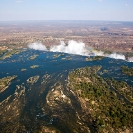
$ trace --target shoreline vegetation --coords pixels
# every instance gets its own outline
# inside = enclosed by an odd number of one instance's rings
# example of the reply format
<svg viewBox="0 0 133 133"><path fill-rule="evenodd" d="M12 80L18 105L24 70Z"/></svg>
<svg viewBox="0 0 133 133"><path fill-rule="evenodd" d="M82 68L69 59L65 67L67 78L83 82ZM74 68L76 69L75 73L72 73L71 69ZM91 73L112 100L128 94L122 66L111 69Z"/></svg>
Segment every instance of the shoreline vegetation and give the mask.
<svg viewBox="0 0 133 133"><path fill-rule="evenodd" d="M105 132L109 131L113 133L114 132L118 132L127 130L132 133L132 127L133 123L132 119L133 119L132 109L133 109L132 105L129 103L127 103L114 92L111 88L112 87L116 88L121 95L126 98L131 102L133 100L131 95L130 95L133 88L128 86L125 82L122 81L121 83L114 80L106 80L109 82L105 82L107 81L101 77L97 75L98 70L102 67L100 66L96 66L92 67L88 67L77 69L69 73L68 83L69 81L69 87L77 96L84 111L87 108L89 108L90 114L92 117L97 128L98 132ZM110 85L107 83L110 82Z"/></svg>
<svg viewBox="0 0 133 133"><path fill-rule="evenodd" d="M29 57L30 60L33 60L39 55L35 54L34 55Z"/></svg>
<svg viewBox="0 0 133 133"><path fill-rule="evenodd" d="M12 58L10 57L16 54L18 54L23 51L20 49L18 49L14 50L16 49L12 50L0 51L0 60L5 60L3 59Z"/></svg>
<svg viewBox="0 0 133 133"><path fill-rule="evenodd" d="M27 69L26 68L22 68L21 71L22 72L26 71Z"/></svg>
<svg viewBox="0 0 133 133"><path fill-rule="evenodd" d="M8 76L0 79L0 93L1 93L7 89L13 80L17 78L17 76L15 75L11 76Z"/></svg>
<svg viewBox="0 0 133 133"><path fill-rule="evenodd" d="M39 65L33 65L29 67L32 69L34 69L39 67Z"/></svg>
<svg viewBox="0 0 133 133"><path fill-rule="evenodd" d="M88 61L92 61L97 60L101 60L105 57L103 56L95 56L91 58L89 57L84 60Z"/></svg>
<svg viewBox="0 0 133 133"><path fill-rule="evenodd" d="M128 66L121 66L122 72L127 75L129 76L133 76L133 66L132 68L128 68Z"/></svg>

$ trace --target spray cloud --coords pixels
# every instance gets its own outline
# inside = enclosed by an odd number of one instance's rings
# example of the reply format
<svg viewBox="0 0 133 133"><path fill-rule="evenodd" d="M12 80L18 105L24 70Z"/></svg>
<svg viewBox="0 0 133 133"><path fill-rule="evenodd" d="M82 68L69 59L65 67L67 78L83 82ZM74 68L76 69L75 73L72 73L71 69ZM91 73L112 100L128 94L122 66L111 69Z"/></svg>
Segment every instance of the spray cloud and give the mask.
<svg viewBox="0 0 133 133"><path fill-rule="evenodd" d="M133 62L133 57L128 57L128 62Z"/></svg>
<svg viewBox="0 0 133 133"><path fill-rule="evenodd" d="M111 53L113 54L105 54L104 56L111 58L118 59L126 60L124 59L126 59L124 55L115 53Z"/></svg>
<svg viewBox="0 0 133 133"><path fill-rule="evenodd" d="M47 50L46 46L41 43L32 43L28 45L28 48L36 50L48 51Z"/></svg>
<svg viewBox="0 0 133 133"><path fill-rule="evenodd" d="M87 51L85 47L85 44L81 42L77 42L72 40L68 42L68 45L67 45L63 42L61 42L61 44L57 46L54 46L50 48L50 51L55 52L62 52L71 54L86 55L87 57L87 54L88 56Z"/></svg>
<svg viewBox="0 0 133 133"><path fill-rule="evenodd" d="M27 46L31 49L40 50L46 51L57 52L61 52L65 53L74 54L86 56L92 56L90 55L97 56L103 56L111 58L118 59L126 60L125 56L121 54L114 53L110 54L104 54L104 52L100 51L92 50L94 49L86 47L84 43L82 42L78 42L71 40L70 42L69 40L67 46L62 40L59 45L53 46L51 46L49 50L46 47L46 46L41 43L32 43ZM129 58L128 59L129 62L133 62L133 57L131 57Z"/></svg>

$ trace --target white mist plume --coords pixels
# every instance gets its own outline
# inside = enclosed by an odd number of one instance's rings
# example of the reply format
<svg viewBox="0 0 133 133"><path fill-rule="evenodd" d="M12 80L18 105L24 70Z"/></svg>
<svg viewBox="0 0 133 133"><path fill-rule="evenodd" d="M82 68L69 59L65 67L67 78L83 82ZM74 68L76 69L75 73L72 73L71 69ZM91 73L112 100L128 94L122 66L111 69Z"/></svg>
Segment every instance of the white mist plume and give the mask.
<svg viewBox="0 0 133 133"><path fill-rule="evenodd" d="M121 54L113 53L111 54L105 54L104 56L111 58L118 59L126 60L125 56Z"/></svg>
<svg viewBox="0 0 133 133"><path fill-rule="evenodd" d="M31 49L39 50L46 51L47 51L47 50L46 46L41 43L32 43L27 46Z"/></svg>
<svg viewBox="0 0 133 133"><path fill-rule="evenodd" d="M49 51L54 52L60 52L72 54L75 54L87 56L103 56L111 58L118 59L126 60L125 56L122 54L113 53L111 54L104 54L104 52L100 51L93 50L92 48L88 47L87 48L83 42L78 42L71 40L70 42L69 40L67 46L63 41L59 44L61 45L58 45L50 47ZM48 51L48 50L45 45L44 45L40 43L32 43L27 46L31 49L39 50ZM128 60L129 62L133 62L133 57L129 57Z"/></svg>
<svg viewBox="0 0 133 133"><path fill-rule="evenodd" d="M87 51L85 47L85 44L81 42L77 42L72 40L68 42L68 45L67 45L63 42L61 42L61 44L57 46L54 46L50 48L50 51L55 52L62 52L72 54L84 55L88 55Z"/></svg>
<svg viewBox="0 0 133 133"><path fill-rule="evenodd" d="M128 57L128 61L131 62L133 62L133 57Z"/></svg>

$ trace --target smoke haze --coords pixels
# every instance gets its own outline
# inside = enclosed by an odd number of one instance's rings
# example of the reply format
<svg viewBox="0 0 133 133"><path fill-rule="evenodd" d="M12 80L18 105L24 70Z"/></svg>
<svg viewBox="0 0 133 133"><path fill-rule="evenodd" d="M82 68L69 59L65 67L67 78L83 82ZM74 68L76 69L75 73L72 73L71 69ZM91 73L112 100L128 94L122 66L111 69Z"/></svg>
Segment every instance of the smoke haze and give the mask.
<svg viewBox="0 0 133 133"><path fill-rule="evenodd" d="M46 46L41 43L32 43L28 45L28 48L38 50L46 51L57 52L61 52L70 54L74 54L86 56L103 56L111 58L118 59L126 60L125 55L121 54L114 53L110 54L103 54L105 53L101 51L97 51L89 47L86 47L84 43L82 42L78 42L71 40L67 42L69 43L67 44L65 44L62 40L59 45L53 46L52 46L48 49L47 50ZM129 62L133 62L133 57L129 57L128 60Z"/></svg>

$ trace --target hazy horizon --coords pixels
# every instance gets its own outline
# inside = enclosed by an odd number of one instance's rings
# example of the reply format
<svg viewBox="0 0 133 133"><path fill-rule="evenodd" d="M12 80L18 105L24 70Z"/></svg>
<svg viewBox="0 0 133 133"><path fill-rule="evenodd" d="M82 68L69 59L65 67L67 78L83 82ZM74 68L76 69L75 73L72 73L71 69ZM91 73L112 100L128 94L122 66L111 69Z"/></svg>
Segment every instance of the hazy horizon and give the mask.
<svg viewBox="0 0 133 133"><path fill-rule="evenodd" d="M82 22L84 21L85 22L89 21L87 22L95 22L93 21L98 22L133 22L133 20L128 20L130 21L126 20L121 21L123 20L0 20L0 22L34 22L32 21L41 22L45 22L43 21L47 22L49 21L53 22L51 21L55 22L54 21L56 22L63 21L61 22L65 21L63 22L68 21L73 22L71 21L75 22L73 21L77 22L75 21L79 22L77 21Z"/></svg>

